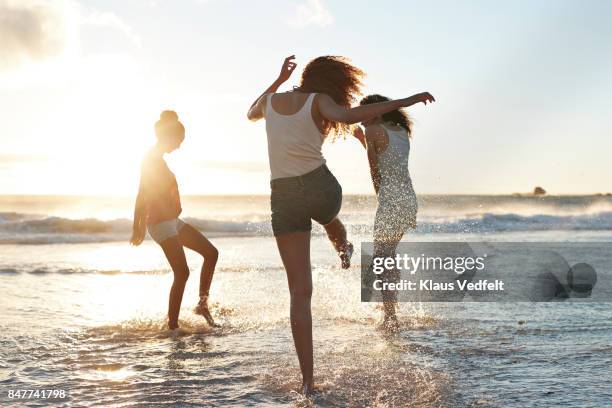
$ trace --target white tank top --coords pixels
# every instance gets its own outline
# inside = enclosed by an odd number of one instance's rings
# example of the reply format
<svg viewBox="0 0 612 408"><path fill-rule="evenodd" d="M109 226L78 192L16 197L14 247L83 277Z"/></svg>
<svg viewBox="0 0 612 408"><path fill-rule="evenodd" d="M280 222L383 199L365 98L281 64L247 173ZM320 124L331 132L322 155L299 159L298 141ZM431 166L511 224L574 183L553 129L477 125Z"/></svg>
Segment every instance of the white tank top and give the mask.
<svg viewBox="0 0 612 408"><path fill-rule="evenodd" d="M324 138L312 118L311 110L313 101L316 94L311 93L299 111L291 115L285 115L277 113L272 106L272 94L267 94L266 116L265 114L269 161L272 180L280 178L301 176L325 164L321 149Z"/></svg>

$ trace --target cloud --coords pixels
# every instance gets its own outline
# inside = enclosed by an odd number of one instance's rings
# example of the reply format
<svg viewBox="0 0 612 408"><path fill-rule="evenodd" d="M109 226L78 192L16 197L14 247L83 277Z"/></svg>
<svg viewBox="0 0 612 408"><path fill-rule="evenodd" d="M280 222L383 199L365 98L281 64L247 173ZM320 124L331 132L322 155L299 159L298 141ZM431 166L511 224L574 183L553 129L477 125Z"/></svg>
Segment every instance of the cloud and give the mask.
<svg viewBox="0 0 612 408"><path fill-rule="evenodd" d="M326 7L321 0L306 0L306 2L297 6L296 9L296 15L288 21L289 25L299 28L303 28L311 25L324 26L331 25L334 21L334 17Z"/></svg>
<svg viewBox="0 0 612 408"><path fill-rule="evenodd" d="M81 20L81 24L86 25L100 27L104 27L116 29L122 33L135 45L139 47L142 46L140 38L131 27L116 15L112 13L108 12L93 11L85 15Z"/></svg>
<svg viewBox="0 0 612 408"><path fill-rule="evenodd" d="M18 68L48 61L53 62L59 57L65 57L74 53L78 38L88 40L87 34L92 32L89 28L115 31L125 38L134 46L141 47L141 40L132 27L116 15L110 12L86 8L71 0L0 0L0 72L18 71ZM88 49L93 48L88 45Z"/></svg>
<svg viewBox="0 0 612 408"><path fill-rule="evenodd" d="M66 24L61 8L58 3L35 0L0 0L0 70L14 67L29 61L39 61L54 57L62 53L65 49L67 38Z"/></svg>

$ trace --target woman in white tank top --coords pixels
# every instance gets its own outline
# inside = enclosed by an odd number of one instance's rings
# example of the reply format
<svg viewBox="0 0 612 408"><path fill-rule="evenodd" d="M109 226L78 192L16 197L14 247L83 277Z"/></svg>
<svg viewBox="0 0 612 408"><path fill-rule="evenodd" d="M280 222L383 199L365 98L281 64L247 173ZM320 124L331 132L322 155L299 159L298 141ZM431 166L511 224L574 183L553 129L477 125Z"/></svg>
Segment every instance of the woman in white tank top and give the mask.
<svg viewBox="0 0 612 408"><path fill-rule="evenodd" d="M310 232L312 219L323 225L332 243L342 259L343 267L349 267L352 247L346 238L346 231L337 216L341 206L342 191L338 182L326 166L321 151L321 145L327 136L349 132L349 125L369 119L399 108L433 101L433 97L426 92L403 99L350 108L360 90L363 72L350 64L342 57L325 56L314 59L306 66L302 74L300 86L291 91L277 94L278 88L290 77L296 66L291 55L284 62L278 77L251 106L247 115L253 122L265 117L271 175L271 195L272 227L287 275L290 293L290 315L292 332L303 380L302 391L308 395L314 388L311 303L312 285L310 258Z"/></svg>

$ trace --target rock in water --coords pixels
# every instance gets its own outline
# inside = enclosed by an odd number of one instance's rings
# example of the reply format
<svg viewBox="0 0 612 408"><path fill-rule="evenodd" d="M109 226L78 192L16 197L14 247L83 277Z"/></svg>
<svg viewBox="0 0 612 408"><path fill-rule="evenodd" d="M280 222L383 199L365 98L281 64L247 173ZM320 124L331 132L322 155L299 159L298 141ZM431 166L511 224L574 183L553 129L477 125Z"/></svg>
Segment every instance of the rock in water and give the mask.
<svg viewBox="0 0 612 408"><path fill-rule="evenodd" d="M542 187L538 186L534 188L533 194L536 195L545 195L546 193L546 192Z"/></svg>

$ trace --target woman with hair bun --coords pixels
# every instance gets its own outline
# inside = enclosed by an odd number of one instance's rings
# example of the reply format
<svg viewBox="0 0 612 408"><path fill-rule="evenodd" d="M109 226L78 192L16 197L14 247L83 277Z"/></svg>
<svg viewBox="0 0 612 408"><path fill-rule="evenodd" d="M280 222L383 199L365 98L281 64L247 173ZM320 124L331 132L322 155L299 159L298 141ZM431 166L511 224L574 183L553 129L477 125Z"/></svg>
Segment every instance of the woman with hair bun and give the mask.
<svg viewBox="0 0 612 408"><path fill-rule="evenodd" d="M278 77L251 106L247 115L250 120L255 121L265 118L271 176L271 208L272 228L287 276L290 295L290 316L292 333L302 375L302 391L306 394L312 393L314 387L312 325L311 307L312 285L310 251L312 219L322 225L339 255L344 268L348 268L353 247L348 240L345 228L338 218L342 200L341 186L326 165L321 150L322 143L327 137L349 133L349 125L376 117L399 108L434 101L433 96L426 92L402 99L355 107L350 107L360 92L361 80L364 73L343 57L333 56L322 56L310 61L304 69L299 86L288 92L276 93L279 87L289 79L296 66L293 55L285 59Z"/></svg>
<svg viewBox="0 0 612 408"><path fill-rule="evenodd" d="M147 229L152 239L160 245L174 273L174 278L169 297L168 326L171 331L177 329L180 309L185 286L190 272L186 260L184 249L186 247L202 255L204 259L200 277L199 302L194 312L202 315L212 327L216 325L208 309L208 297L214 271L218 257L218 250L198 230L178 218L182 211L178 186L175 176L168 167L163 157L165 153L170 153L179 148L185 137L185 128L174 111L167 110L162 112L154 127L158 142L147 153L142 163L140 185L135 207L131 244L135 246L140 245L144 239Z"/></svg>

